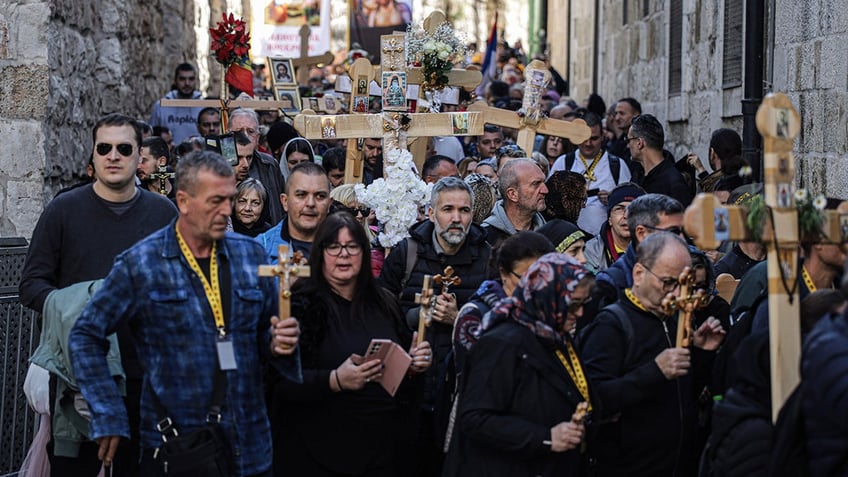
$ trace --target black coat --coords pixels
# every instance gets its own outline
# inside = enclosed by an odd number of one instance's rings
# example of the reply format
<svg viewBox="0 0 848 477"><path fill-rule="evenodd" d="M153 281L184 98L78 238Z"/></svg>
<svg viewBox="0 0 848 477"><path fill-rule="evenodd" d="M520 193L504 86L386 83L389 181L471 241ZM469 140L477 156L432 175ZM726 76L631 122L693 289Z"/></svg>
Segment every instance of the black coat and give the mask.
<svg viewBox="0 0 848 477"><path fill-rule="evenodd" d="M676 199L681 202L684 207L690 205L694 197L692 190L689 187L681 173L676 169L674 160L667 157L642 178L641 186L649 193L658 193L667 195Z"/></svg>
<svg viewBox="0 0 848 477"><path fill-rule="evenodd" d="M692 347L692 366L688 375L675 380L666 379L654 360L663 350L674 346L677 326L676 319L667 318L663 321L649 313L641 311L625 298L620 301L632 326L630 339L619 319L608 309L602 309L593 320L580 334L580 347L587 374L594 385L599 400L603 406L604 415L594 417L607 422L600 427L597 441L590 443L598 459L600 475L619 476L643 476L690 475L696 467L699 450L695 449L697 394L707 382L713 354Z"/></svg>
<svg viewBox="0 0 848 477"><path fill-rule="evenodd" d="M461 391L455 432L443 475L460 477L481 476L490 477L551 476L566 477L579 474L581 457L577 450L555 453L542 441L550 440L552 427L571 418L576 406L583 398L552 350L547 349L528 328L513 322L503 322L484 334L472 347L465 370L465 379Z"/></svg>
<svg viewBox="0 0 848 477"><path fill-rule="evenodd" d="M417 306L414 302L414 296L421 291L424 275L434 276L443 273L446 266L450 265L461 279L461 284L451 287L449 291L456 295L458 309L464 305L487 277L487 270L492 248L485 242L485 232L475 224L471 224L465 243L455 255L438 254L433 243L434 224L427 219L414 225L410 229L411 236L398 244L386 258L378 280L380 285L393 294L400 295L401 306L406 314L408 323L412 329L417 329ZM443 380L447 367L444 361L452 347L452 325L434 322L428 327L427 338L433 350L433 364L427 374L424 400L425 404L428 408L443 397L437 387ZM409 240L415 240L418 244L415 266L406 285L401 290L401 284L406 266Z"/></svg>
<svg viewBox="0 0 848 477"><path fill-rule="evenodd" d="M805 341L801 367L803 391L802 407L807 441L808 468L812 476L845 476L848 472L848 315L826 316L820 320Z"/></svg>

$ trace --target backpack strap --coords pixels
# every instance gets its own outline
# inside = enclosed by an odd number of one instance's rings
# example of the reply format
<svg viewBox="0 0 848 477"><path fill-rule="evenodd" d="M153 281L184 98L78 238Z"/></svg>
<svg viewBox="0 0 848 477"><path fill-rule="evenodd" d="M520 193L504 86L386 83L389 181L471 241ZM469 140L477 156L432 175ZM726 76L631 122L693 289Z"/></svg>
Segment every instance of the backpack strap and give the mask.
<svg viewBox="0 0 848 477"><path fill-rule="evenodd" d="M625 336L625 343L626 349L624 362L622 366L622 371L633 361L634 357L635 348L633 345L633 341L635 333L631 320L627 315L627 313L620 303L616 302L605 307L603 310L607 310L612 313L612 314L620 324Z"/></svg>
<svg viewBox="0 0 848 477"><path fill-rule="evenodd" d="M418 242L411 237L406 240L407 245L406 264L405 262L404 275L400 284L400 290L398 294L398 298L401 298L404 289L410 278L417 261Z"/></svg>
<svg viewBox="0 0 848 477"><path fill-rule="evenodd" d="M564 170L567 171L571 171L572 168L575 161L576 155L575 151L570 153L568 153L565 157L565 166Z"/></svg>
<svg viewBox="0 0 848 477"><path fill-rule="evenodd" d="M621 162L619 157L608 153L609 164L611 173L615 184L618 185L620 176Z"/></svg>

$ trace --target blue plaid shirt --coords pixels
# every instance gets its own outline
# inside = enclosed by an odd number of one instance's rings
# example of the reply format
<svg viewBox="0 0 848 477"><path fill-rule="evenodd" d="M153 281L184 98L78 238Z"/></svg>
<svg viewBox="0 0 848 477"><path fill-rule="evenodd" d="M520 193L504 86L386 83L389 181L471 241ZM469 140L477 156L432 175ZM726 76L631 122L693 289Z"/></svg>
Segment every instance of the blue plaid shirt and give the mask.
<svg viewBox="0 0 848 477"><path fill-rule="evenodd" d="M118 389L107 368L106 357L108 346L107 336L116 331L121 323L128 320L145 371L141 401L141 446L155 449L161 445L161 435L155 429L157 418L152 399L154 392L182 435L204 427L211 399L214 376L218 366L214 320L200 280L180 252L173 221L117 257L115 265L76 323L70 335L70 351L74 373L92 412L91 439L112 435L129 436L128 417ZM238 475L256 474L270 470L272 458L270 426L264 400L261 359L270 357L270 317L277 314L277 293L272 278L258 277L257 266L266 262L265 252L253 239L229 233L219 244L217 252L221 266L229 262L231 277L231 307L226 329L233 342L238 370L227 372L227 389L221 424L231 444ZM277 357L270 360L271 365L288 378L301 382L299 356Z"/></svg>

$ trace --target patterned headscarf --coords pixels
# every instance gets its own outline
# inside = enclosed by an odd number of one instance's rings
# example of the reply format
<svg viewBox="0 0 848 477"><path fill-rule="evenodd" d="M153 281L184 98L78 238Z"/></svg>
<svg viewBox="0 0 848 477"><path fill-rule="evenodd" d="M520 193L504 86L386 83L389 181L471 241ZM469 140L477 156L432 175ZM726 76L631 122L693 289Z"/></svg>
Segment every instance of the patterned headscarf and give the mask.
<svg viewBox="0 0 848 477"><path fill-rule="evenodd" d="M522 277L512 296L501 300L484 320L483 327L484 332L498 323L508 320L513 320L531 330L542 342L551 347L566 343L568 332L564 329L569 306L572 302L572 294L582 280L587 276L591 277L591 272L569 255L558 253L548 253L537 260Z"/></svg>

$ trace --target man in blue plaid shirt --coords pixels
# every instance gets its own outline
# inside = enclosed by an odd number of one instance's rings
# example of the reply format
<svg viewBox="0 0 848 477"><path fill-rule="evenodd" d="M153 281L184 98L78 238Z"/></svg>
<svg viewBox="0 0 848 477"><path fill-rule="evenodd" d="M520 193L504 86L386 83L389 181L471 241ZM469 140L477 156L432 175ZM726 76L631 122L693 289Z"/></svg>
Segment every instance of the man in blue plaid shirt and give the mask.
<svg viewBox="0 0 848 477"><path fill-rule="evenodd" d="M233 475L246 476L271 475L271 434L263 397L262 372L264 360L291 380L301 380L299 360L296 351L299 329L295 319L277 319L277 296L274 279L258 276L258 266L267 260L263 248L250 238L225 233L236 189L233 169L220 155L203 150L184 158L177 166L176 179L178 218L117 257L114 267L77 322L70 335L70 348L74 373L91 410L91 438L99 442L99 457L109 466L120 439L130 436L126 413L119 391L106 366L107 336L128 321L145 371L142 393L140 475L157 475L155 453L163 438L155 427L159 420L153 399L158 399L182 436L205 427L217 371L223 369L227 382L220 423L232 451Z"/></svg>

